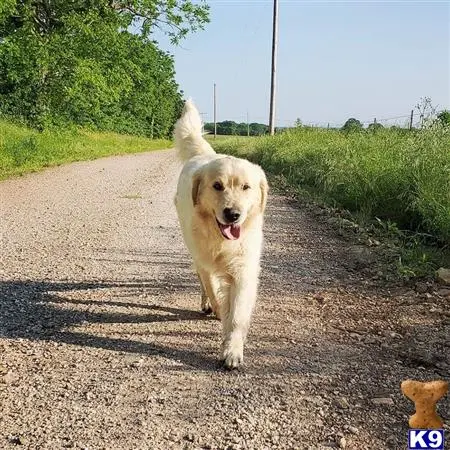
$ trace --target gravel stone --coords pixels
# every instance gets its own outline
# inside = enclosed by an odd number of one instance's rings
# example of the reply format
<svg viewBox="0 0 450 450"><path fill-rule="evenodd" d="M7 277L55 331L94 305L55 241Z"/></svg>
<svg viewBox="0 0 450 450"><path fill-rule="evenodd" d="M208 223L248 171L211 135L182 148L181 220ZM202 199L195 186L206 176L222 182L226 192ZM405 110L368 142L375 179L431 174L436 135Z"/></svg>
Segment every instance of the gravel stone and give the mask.
<svg viewBox="0 0 450 450"><path fill-rule="evenodd" d="M388 398L374 398L372 399L372 403L376 405L382 405L393 406L394 404L394 400L393 402L392 398L386 397Z"/></svg>

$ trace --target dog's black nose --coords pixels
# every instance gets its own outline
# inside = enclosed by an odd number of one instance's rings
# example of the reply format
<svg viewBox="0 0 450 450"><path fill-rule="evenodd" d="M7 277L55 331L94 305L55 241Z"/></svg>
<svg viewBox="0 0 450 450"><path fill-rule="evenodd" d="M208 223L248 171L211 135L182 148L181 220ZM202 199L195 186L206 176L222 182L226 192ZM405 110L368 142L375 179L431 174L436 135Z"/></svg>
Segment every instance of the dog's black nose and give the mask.
<svg viewBox="0 0 450 450"><path fill-rule="evenodd" d="M230 208L225 208L223 212L225 220L228 222L232 223L237 221L238 220L240 216L240 212L237 211Z"/></svg>

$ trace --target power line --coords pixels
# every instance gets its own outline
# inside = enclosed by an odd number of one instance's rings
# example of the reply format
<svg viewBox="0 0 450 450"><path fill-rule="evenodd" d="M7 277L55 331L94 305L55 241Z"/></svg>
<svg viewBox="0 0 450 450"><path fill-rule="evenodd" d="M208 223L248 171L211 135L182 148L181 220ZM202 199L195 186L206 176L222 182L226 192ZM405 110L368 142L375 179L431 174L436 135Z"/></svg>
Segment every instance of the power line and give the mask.
<svg viewBox="0 0 450 450"><path fill-rule="evenodd" d="M409 118L410 116L410 114L405 115L399 116L387 118L376 118L376 120L377 122L393 120L404 118ZM361 121L361 123L373 123L373 120L374 119L370 120Z"/></svg>

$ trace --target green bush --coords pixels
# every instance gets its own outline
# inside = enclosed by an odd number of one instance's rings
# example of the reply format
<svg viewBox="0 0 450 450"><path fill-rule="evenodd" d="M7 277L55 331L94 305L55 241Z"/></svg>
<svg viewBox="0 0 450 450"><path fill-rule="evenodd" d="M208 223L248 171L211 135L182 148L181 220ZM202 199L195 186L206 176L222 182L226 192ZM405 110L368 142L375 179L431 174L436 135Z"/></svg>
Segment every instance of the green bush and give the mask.
<svg viewBox="0 0 450 450"><path fill-rule="evenodd" d="M361 131L363 128L363 124L358 120L354 118L349 118L345 123L342 128L343 131L352 132L357 131Z"/></svg>
<svg viewBox="0 0 450 450"><path fill-rule="evenodd" d="M438 115L437 118L440 124L446 126L450 126L450 111L446 110L442 110Z"/></svg>

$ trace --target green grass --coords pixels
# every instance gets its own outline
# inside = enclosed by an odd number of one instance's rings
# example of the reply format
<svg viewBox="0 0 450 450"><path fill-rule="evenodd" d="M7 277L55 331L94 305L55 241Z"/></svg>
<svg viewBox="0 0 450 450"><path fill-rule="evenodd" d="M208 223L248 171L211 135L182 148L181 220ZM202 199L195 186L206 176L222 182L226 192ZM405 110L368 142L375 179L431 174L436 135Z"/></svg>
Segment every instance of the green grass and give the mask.
<svg viewBox="0 0 450 450"><path fill-rule="evenodd" d="M67 130L52 130L39 132L26 127L5 121L0 121L0 179L3 179L39 170L43 168L81 160L90 160L106 156L140 152L168 148L173 144L168 140L152 140L147 138L128 135L122 135L110 132L95 132L77 129Z"/></svg>
<svg viewBox="0 0 450 450"><path fill-rule="evenodd" d="M255 137L253 136L244 136L224 135L218 135L214 138L214 134L207 134L204 136L206 140L212 144L212 143L226 140L230 140L240 141L245 140L252 139Z"/></svg>
<svg viewBox="0 0 450 450"><path fill-rule="evenodd" d="M367 223L379 219L390 224L394 228L405 231L421 242L431 242L448 252L450 241L450 130L442 128L412 131L383 129L375 132L360 132L346 133L336 130L327 130L312 128L299 128L272 137L268 136L244 140L230 139L218 141L215 146L218 151L245 157L259 164L270 173L282 176L289 185L309 192L329 204L351 211L359 222Z"/></svg>

